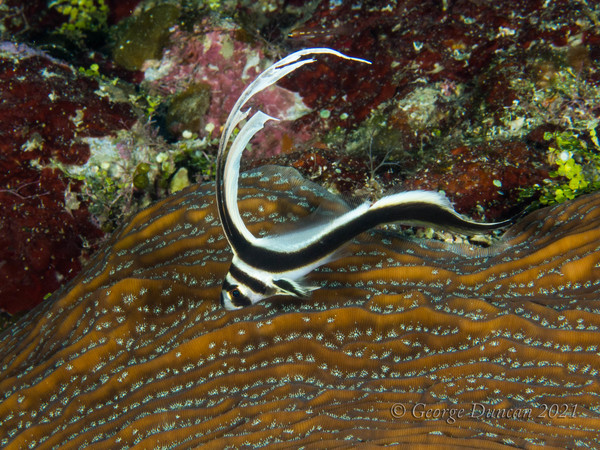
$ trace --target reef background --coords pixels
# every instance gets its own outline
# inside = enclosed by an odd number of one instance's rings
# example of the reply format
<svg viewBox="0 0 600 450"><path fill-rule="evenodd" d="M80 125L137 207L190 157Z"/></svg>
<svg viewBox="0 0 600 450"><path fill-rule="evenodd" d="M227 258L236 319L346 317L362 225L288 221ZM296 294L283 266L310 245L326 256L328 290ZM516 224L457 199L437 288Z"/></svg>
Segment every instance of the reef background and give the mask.
<svg viewBox="0 0 600 450"><path fill-rule="evenodd" d="M246 158L247 169L271 162L293 167L334 191L376 197L392 187L444 190L460 212L478 219L492 220L507 217L533 201L537 206L561 202L600 188L597 128L600 109L600 5L585 1L399 1L395 2L273 1L87 1L9 1L0 4L0 302L0 311L6 316L28 311L75 275L109 235L133 213L191 183L211 180L220 128L240 92L263 69L278 58L300 48L325 46L372 61L370 67L327 59L294 74L262 98L260 107L268 113L296 119L263 132ZM456 240L456 236L438 235L440 239Z"/></svg>

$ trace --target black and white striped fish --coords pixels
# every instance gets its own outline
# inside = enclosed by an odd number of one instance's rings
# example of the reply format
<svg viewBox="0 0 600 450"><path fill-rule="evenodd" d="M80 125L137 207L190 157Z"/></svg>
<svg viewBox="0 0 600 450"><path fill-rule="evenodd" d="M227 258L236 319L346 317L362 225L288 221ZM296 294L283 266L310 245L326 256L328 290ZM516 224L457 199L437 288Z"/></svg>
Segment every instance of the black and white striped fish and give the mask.
<svg viewBox="0 0 600 450"><path fill-rule="evenodd" d="M241 155L249 140L261 129L268 120L279 120L259 111L253 114L241 128L230 146L228 144L236 126L250 115L250 108L242 112L242 108L256 94L303 65L315 62L313 58L302 59L305 55L328 54L355 61L370 63L362 59L352 58L327 48L312 48L296 52L269 67L246 88L234 106L224 127L220 142L217 160L216 185L218 211L225 235L233 251L233 261L223 283L221 301L225 308L231 310L254 304L266 298L277 295L288 295L304 298L319 287L306 284L302 279L312 270L336 258L341 247L357 235L380 224L395 222L426 225L475 232L491 230L511 224L511 220L495 223L477 223L461 217L442 194L421 190L398 193L386 196L373 203L365 203L325 223L313 224L286 234L256 238L244 225L237 204L238 183Z"/></svg>

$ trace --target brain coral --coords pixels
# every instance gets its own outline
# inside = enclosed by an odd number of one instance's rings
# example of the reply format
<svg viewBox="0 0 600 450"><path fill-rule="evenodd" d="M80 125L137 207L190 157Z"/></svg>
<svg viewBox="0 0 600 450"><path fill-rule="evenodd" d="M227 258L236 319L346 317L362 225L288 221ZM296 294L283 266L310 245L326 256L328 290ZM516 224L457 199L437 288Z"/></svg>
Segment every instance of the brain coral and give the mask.
<svg viewBox="0 0 600 450"><path fill-rule="evenodd" d="M480 250L407 239L383 230L361 235L350 244L346 256L311 275L324 286L307 301L268 302L229 313L220 307L218 296L231 256L217 219L213 183L187 189L143 211L120 229L87 269L62 290L0 336L0 445L6 448L84 446L155 448L191 447L214 441L225 448L279 444L276 448L297 448L302 445L339 446L420 443L475 447L600 445L599 377L600 361L599 335L600 195L581 197L575 201L532 213L510 229L498 245ZM284 167L276 179L263 177L260 170L245 174L240 192L240 210L251 231L258 234L310 213L319 204L335 209L337 199Z"/></svg>

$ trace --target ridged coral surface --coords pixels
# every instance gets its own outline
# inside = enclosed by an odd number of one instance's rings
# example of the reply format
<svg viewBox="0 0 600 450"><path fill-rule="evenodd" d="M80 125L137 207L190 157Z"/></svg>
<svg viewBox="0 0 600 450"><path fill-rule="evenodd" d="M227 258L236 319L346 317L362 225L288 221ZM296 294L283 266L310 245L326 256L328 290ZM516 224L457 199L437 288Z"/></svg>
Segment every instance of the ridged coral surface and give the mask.
<svg viewBox="0 0 600 450"><path fill-rule="evenodd" d="M189 447L210 442L224 448L276 444L275 449L314 444L324 447L370 444L421 443L482 448L599 445L600 309L596 303L600 292L600 194L532 213L514 225L500 242L485 250L405 239L391 232L375 232L352 241L344 257L311 275L312 280L323 285L308 301L286 300L270 302L228 313L218 303L220 287L231 257L217 218L212 184L187 189L140 213L121 229L83 274L0 337L0 445L6 448L84 446L156 448ZM272 231L281 224L306 215L323 202L318 214L341 205L322 189L302 180L290 169L282 169L279 177L264 177L260 170L244 176L239 205L245 221L255 234Z"/></svg>

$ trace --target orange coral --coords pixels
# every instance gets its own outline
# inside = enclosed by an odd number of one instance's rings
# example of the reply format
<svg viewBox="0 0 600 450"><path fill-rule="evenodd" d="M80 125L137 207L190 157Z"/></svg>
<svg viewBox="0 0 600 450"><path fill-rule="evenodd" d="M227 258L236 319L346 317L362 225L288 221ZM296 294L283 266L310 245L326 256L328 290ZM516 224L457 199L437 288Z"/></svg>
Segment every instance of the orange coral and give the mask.
<svg viewBox="0 0 600 450"><path fill-rule="evenodd" d="M379 231L360 237L349 246L347 256L315 272L312 277L324 285L309 301L274 301L228 313L219 306L218 296L230 257L214 204L214 186L206 185L187 189L138 214L118 232L83 274L0 337L0 445L6 448L101 445L105 447L192 447L218 439L220 447L277 444L283 447L408 443L471 447L533 446L599 445L600 343L599 338L600 194L532 213L511 229L500 243L486 250L409 240ZM279 179L261 179L260 170L244 177L239 206L253 233L271 232L278 223L305 216L320 203L331 209L340 206L333 197L284 168Z"/></svg>

